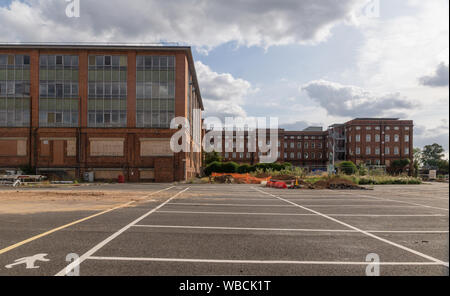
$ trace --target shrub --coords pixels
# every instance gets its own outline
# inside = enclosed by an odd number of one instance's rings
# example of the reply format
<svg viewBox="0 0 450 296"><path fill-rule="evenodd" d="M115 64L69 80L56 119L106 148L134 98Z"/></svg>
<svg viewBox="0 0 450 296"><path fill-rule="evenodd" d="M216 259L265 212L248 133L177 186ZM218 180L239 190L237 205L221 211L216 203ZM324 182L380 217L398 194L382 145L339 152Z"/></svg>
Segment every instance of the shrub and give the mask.
<svg viewBox="0 0 450 296"><path fill-rule="evenodd" d="M357 171L357 167L356 166L353 162L349 161L342 161L338 166L339 170L343 173L347 175L351 175L355 173Z"/></svg>
<svg viewBox="0 0 450 296"><path fill-rule="evenodd" d="M239 166L237 163L233 162L227 162L222 164L222 173L236 173Z"/></svg>
<svg viewBox="0 0 450 296"><path fill-rule="evenodd" d="M204 172L206 176L210 176L213 172L217 172L218 173L222 172L222 163L217 161L215 161L207 165L204 171Z"/></svg>
<svg viewBox="0 0 450 296"><path fill-rule="evenodd" d="M244 165L240 165L237 169L237 173L243 174L251 172L252 167L251 166L247 164L242 164Z"/></svg>

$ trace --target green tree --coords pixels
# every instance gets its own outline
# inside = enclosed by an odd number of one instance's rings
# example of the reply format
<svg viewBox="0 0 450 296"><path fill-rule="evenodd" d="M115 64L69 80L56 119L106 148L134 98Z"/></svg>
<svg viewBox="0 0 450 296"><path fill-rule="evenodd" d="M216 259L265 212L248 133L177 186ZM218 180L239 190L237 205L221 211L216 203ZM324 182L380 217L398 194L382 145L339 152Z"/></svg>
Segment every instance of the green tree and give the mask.
<svg viewBox="0 0 450 296"><path fill-rule="evenodd" d="M339 171L347 175L351 175L355 173L357 170L357 168L355 164L351 161L344 161L340 163L339 163L338 167Z"/></svg>
<svg viewBox="0 0 450 296"><path fill-rule="evenodd" d="M444 148L440 145L436 143L435 143L431 145L426 145L423 149L421 154L422 158L421 157L423 165L427 168L438 168L439 166L439 162L443 159L444 155Z"/></svg>
<svg viewBox="0 0 450 296"><path fill-rule="evenodd" d="M441 160L439 160L437 166L438 166L438 170L439 174L448 175L449 173L449 161L445 159Z"/></svg>
<svg viewBox="0 0 450 296"><path fill-rule="evenodd" d="M217 151L212 151L214 152L205 153L205 163L204 165L206 166L211 163L214 162L220 162L222 161L222 157L221 156Z"/></svg>

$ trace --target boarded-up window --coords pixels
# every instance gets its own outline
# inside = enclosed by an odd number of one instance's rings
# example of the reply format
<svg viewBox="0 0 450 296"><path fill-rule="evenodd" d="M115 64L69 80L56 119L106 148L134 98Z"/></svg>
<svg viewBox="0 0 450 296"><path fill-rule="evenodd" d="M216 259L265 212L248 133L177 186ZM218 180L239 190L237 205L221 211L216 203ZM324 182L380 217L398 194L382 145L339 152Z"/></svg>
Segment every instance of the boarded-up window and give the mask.
<svg viewBox="0 0 450 296"><path fill-rule="evenodd" d="M50 154L50 141L48 140L42 140L41 143L40 155L43 156L49 156Z"/></svg>
<svg viewBox="0 0 450 296"><path fill-rule="evenodd" d="M108 139L102 138L90 138L90 156L124 156L124 139L118 138L112 138Z"/></svg>
<svg viewBox="0 0 450 296"><path fill-rule="evenodd" d="M27 154L27 140L25 137L24 139L20 138L3 138L1 139L0 140L0 156L26 156Z"/></svg>
<svg viewBox="0 0 450 296"><path fill-rule="evenodd" d="M124 175L122 171L114 170L100 170L94 172L94 178L97 180L111 180L118 179L119 174L120 175Z"/></svg>
<svg viewBox="0 0 450 296"><path fill-rule="evenodd" d="M27 140L18 140L17 143L17 155L20 156L26 156L27 154Z"/></svg>
<svg viewBox="0 0 450 296"><path fill-rule="evenodd" d="M170 139L140 139L140 156L172 156L173 152L170 147Z"/></svg>
<svg viewBox="0 0 450 296"><path fill-rule="evenodd" d="M76 140L68 140L67 143L67 156L76 156Z"/></svg>
<svg viewBox="0 0 450 296"><path fill-rule="evenodd" d="M17 154L17 140L0 140L0 156L16 156Z"/></svg>
<svg viewBox="0 0 450 296"><path fill-rule="evenodd" d="M154 170L143 170L141 171L140 172L140 179L153 179L155 178L154 174Z"/></svg>

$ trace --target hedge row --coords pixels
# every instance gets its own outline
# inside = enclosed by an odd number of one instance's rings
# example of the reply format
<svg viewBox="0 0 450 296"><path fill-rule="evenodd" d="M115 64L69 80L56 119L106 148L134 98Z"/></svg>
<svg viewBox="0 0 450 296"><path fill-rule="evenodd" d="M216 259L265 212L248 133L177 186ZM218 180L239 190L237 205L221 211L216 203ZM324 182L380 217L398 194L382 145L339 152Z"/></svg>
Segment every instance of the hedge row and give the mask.
<svg viewBox="0 0 450 296"><path fill-rule="evenodd" d="M260 163L261 164L252 165L244 164L240 165L234 162L223 162L225 163L214 161L206 166L205 171L205 175L210 176L213 172L220 173L238 173L242 174L254 172L258 169L265 171L270 170L279 171L293 167L290 163L270 163L266 164Z"/></svg>

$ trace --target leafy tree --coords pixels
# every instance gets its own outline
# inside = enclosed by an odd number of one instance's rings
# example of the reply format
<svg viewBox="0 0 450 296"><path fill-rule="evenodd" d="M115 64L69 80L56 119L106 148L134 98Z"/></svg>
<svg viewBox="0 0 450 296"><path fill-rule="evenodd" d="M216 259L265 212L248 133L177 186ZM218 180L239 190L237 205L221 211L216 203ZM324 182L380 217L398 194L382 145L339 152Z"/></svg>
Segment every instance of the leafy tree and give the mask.
<svg viewBox="0 0 450 296"><path fill-rule="evenodd" d="M413 173L412 173L414 177L417 177L419 173L419 170L422 165L422 150L419 148L414 148L413 151Z"/></svg>
<svg viewBox="0 0 450 296"><path fill-rule="evenodd" d="M445 160L439 160L437 166L438 166L438 170L439 174L448 175L449 173L449 161L444 159Z"/></svg>
<svg viewBox="0 0 450 296"><path fill-rule="evenodd" d="M341 172L347 175L351 175L355 173L357 169L356 165L351 161L344 161L340 163L339 163L338 167Z"/></svg>
<svg viewBox="0 0 450 296"><path fill-rule="evenodd" d="M403 171L407 165L408 166L411 162L410 159L399 159L392 161L391 166L392 170L396 173L398 173L403 172Z"/></svg>
<svg viewBox="0 0 450 296"><path fill-rule="evenodd" d="M427 168L438 168L439 166L439 162L443 159L444 155L444 148L440 145L436 143L435 143L431 145L426 145L423 149L421 154L422 156L422 161L423 165Z"/></svg>
<svg viewBox="0 0 450 296"><path fill-rule="evenodd" d="M222 161L222 157L221 156L217 151L212 151L214 152L205 153L205 166L213 162L220 162Z"/></svg>

